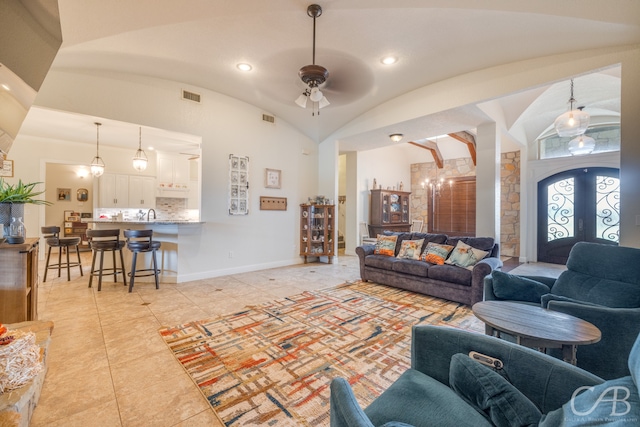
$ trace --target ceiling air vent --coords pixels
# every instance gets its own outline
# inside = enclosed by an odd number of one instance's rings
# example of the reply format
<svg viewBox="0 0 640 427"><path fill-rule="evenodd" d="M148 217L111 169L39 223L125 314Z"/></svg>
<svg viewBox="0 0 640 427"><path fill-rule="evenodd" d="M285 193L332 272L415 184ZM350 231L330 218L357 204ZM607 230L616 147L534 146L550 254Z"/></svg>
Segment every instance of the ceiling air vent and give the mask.
<svg viewBox="0 0 640 427"><path fill-rule="evenodd" d="M199 103L201 102L201 95L197 93L191 92L183 89L182 94L182 99L191 101Z"/></svg>
<svg viewBox="0 0 640 427"><path fill-rule="evenodd" d="M269 123L275 123L275 117L267 114L262 114L262 120Z"/></svg>

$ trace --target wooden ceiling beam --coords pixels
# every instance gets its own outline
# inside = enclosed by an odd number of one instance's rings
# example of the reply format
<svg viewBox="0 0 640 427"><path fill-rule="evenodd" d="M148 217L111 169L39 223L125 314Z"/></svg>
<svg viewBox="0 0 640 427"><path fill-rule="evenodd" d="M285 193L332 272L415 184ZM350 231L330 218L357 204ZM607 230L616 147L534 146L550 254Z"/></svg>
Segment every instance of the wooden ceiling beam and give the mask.
<svg viewBox="0 0 640 427"><path fill-rule="evenodd" d="M427 141L424 143L418 143L413 141L409 141L408 143L415 146L431 151L431 153L438 168L442 169L444 165L443 162L443 158L438 146L435 142L431 141Z"/></svg>
<svg viewBox="0 0 640 427"><path fill-rule="evenodd" d="M466 144L467 146L474 165L476 165L476 143L474 135L471 134L465 131L453 133L448 134L450 137Z"/></svg>

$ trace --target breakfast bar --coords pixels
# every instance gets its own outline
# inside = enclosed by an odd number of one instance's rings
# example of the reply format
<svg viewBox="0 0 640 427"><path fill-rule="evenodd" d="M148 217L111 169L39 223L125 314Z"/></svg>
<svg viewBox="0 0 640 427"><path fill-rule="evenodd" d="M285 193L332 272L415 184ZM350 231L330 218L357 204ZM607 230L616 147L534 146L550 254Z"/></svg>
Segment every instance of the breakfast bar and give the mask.
<svg viewBox="0 0 640 427"><path fill-rule="evenodd" d="M121 230L121 239L125 239L122 231L126 229L153 229L153 240L162 242L158 255L158 267L161 271L159 277L161 283L179 283L187 280L181 278L180 266L181 262L180 245L188 244L191 236L199 236L203 222L196 220L152 220L148 221L142 220L87 219L82 222L90 223L95 230L113 229L117 228ZM148 268L152 265L151 254L147 253L138 257L136 265L136 269ZM130 271L132 257L129 250L123 250L125 261L125 271ZM153 280L153 276L136 280L136 282ZM110 257L105 257L105 264L112 262Z"/></svg>

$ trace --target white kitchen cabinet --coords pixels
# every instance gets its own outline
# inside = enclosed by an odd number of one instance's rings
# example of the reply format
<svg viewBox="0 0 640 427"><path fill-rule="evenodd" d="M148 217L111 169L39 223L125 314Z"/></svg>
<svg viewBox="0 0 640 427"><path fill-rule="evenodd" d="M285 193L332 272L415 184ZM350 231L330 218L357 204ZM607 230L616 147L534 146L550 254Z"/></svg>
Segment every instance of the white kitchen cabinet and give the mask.
<svg viewBox="0 0 640 427"><path fill-rule="evenodd" d="M154 177L142 176L132 176L129 177L129 208L155 208L156 204L156 180Z"/></svg>
<svg viewBox="0 0 640 427"><path fill-rule="evenodd" d="M129 203L129 175L104 173L99 179L99 207L104 208L127 208Z"/></svg>
<svg viewBox="0 0 640 427"><path fill-rule="evenodd" d="M177 184L179 188L187 188L190 179L189 170L189 162L188 157L178 154L172 154L157 152L158 185L166 187L170 186L175 189Z"/></svg>

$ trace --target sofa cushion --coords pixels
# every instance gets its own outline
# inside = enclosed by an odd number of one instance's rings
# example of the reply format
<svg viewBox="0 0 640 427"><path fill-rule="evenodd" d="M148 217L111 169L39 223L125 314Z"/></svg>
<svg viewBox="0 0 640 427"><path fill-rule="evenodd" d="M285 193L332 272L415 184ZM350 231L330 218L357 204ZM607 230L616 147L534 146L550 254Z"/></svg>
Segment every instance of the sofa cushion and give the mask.
<svg viewBox="0 0 640 427"><path fill-rule="evenodd" d="M391 257L395 256L395 249L398 236L394 235L382 235L378 234L376 244L374 252L377 255L391 256Z"/></svg>
<svg viewBox="0 0 640 427"><path fill-rule="evenodd" d="M388 270L390 271L393 270L393 264L401 260L394 257L383 255L370 255L365 257L365 266L371 267Z"/></svg>
<svg viewBox="0 0 640 427"><path fill-rule="evenodd" d="M404 259L419 260L421 253L421 249L423 245L423 239L417 240L406 240L402 241L400 249L398 253L397 258Z"/></svg>
<svg viewBox="0 0 640 427"><path fill-rule="evenodd" d="M550 289L548 286L542 283L525 277L509 274L495 269L491 274L493 281L493 291L496 296L501 299L508 300L524 301L536 303L540 303L543 295L549 293Z"/></svg>
<svg viewBox="0 0 640 427"><path fill-rule="evenodd" d="M409 274L415 276L427 278L428 274L428 270L432 265L419 260L414 260L402 259L397 262L393 263L392 267L394 271L401 273Z"/></svg>
<svg viewBox="0 0 640 427"><path fill-rule="evenodd" d="M558 295L578 300L613 308L633 308L640 307L640 285L608 279L606 278L585 274L570 270L566 270L560 275L551 289L552 294ZM600 263L601 269L606 270L610 267ZM636 264L635 268L639 268Z"/></svg>
<svg viewBox="0 0 640 427"><path fill-rule="evenodd" d="M396 256L399 252L401 245L404 240L412 240L412 233L404 232L393 232L388 230L384 230L382 235L389 236L397 236L396 246L395 248L394 255L392 256Z"/></svg>
<svg viewBox="0 0 640 427"><path fill-rule="evenodd" d="M423 239L424 241L423 247L421 251L422 252L425 250L428 243L444 244L447 240L447 236L443 234L418 233L412 233L412 239Z"/></svg>
<svg viewBox="0 0 640 427"><path fill-rule="evenodd" d="M466 400L479 411L487 415L494 425L499 426L516 427L534 425L538 423L542 415L539 409L521 392L498 373L472 359L467 355L459 353L452 355L449 373L449 383L451 388L460 396Z"/></svg>
<svg viewBox="0 0 640 427"><path fill-rule="evenodd" d="M373 425L380 426L387 422L398 421L417 426L419 425L476 427L491 426L491 423L447 386L440 382L414 369L408 369L399 378L364 410Z"/></svg>
<svg viewBox="0 0 640 427"><path fill-rule="evenodd" d="M472 271L467 269L452 265L445 264L443 265L431 265L428 270L428 277L432 279L453 283L461 285L471 286L472 280Z"/></svg>
<svg viewBox="0 0 640 427"><path fill-rule="evenodd" d="M445 261L446 264L450 264L465 268L472 268L476 263L484 258L488 253L488 252L473 247L459 240L449 256Z"/></svg>
<svg viewBox="0 0 640 427"><path fill-rule="evenodd" d="M493 238L489 237L451 237L447 239L446 244L456 246L459 240L473 247L485 251L490 251L493 249L495 242Z"/></svg>
<svg viewBox="0 0 640 427"><path fill-rule="evenodd" d="M430 263L439 265L443 265L448 256L454 247L450 245L437 244L432 242L429 242L426 247L420 258L422 260Z"/></svg>

